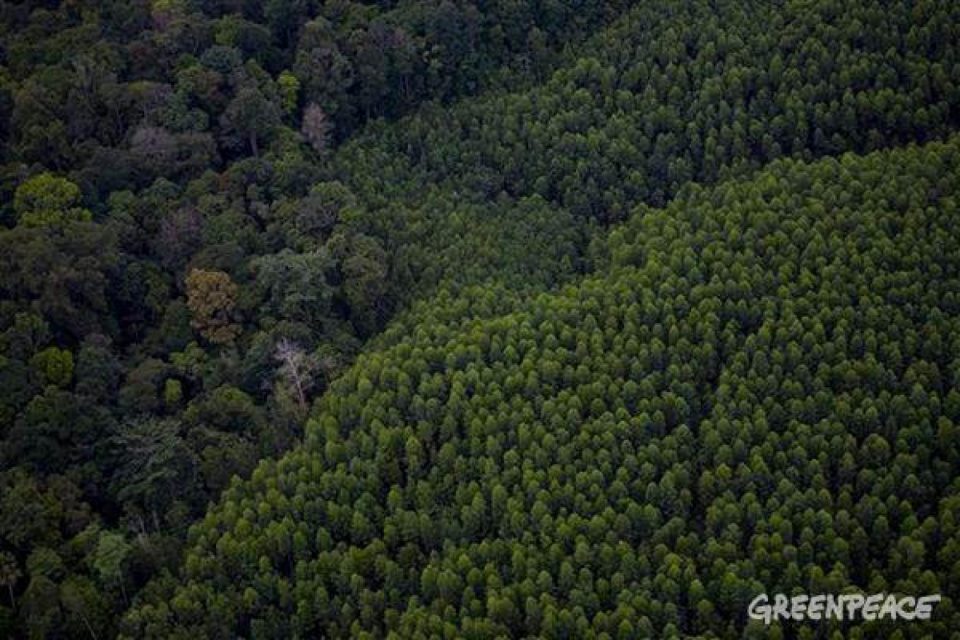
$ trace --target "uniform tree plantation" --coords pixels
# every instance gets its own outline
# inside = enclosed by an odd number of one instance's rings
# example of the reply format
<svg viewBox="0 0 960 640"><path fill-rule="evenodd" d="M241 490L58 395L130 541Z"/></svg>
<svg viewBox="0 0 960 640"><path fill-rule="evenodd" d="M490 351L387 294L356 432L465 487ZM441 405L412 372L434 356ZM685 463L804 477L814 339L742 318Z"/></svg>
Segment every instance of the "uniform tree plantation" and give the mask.
<svg viewBox="0 0 960 640"><path fill-rule="evenodd" d="M237 0L31 1L0 3L0 638L110 638L949 638L960 632L960 6L947 0L570 2ZM852 594L942 595L929 621L760 622L747 616L757 594Z"/></svg>

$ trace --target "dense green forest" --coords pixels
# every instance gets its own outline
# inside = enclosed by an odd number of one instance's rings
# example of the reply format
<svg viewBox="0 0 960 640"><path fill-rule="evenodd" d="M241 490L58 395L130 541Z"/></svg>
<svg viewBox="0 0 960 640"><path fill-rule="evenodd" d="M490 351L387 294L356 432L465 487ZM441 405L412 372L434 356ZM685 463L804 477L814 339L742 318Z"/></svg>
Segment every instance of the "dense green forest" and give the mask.
<svg viewBox="0 0 960 640"><path fill-rule="evenodd" d="M573 637L946 637L960 627L960 192L960 6L946 0L589 2L272 0L0 2L0 634L15 638ZM746 604L759 592L837 593L848 589L944 595L932 622L764 626L746 619Z"/></svg>
<svg viewBox="0 0 960 640"><path fill-rule="evenodd" d="M960 416L960 210L960 138L903 150L806 163L778 161L753 179L686 189L665 209L642 209L609 239L603 273L465 324L429 320L391 347L364 354L318 403L303 447L257 468L248 482L231 485L218 506L192 529L180 586L167 595L161 583L125 620L131 637L355 637L396 631L402 637L660 637L678 633L736 635L752 594L802 585L826 593L853 584L883 590L957 593L960 440L954 432ZM957 613L943 605L935 636L956 628Z"/></svg>

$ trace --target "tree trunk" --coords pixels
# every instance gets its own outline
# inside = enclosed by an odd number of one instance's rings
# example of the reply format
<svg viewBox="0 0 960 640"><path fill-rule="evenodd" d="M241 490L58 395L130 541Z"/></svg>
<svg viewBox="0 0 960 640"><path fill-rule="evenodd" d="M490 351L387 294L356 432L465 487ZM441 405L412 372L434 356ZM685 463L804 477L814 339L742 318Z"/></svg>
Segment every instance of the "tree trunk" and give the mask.
<svg viewBox="0 0 960 640"><path fill-rule="evenodd" d="M91 636L94 640L98 640L98 637L88 619L82 612L78 612L80 616Z"/></svg>
<svg viewBox="0 0 960 640"><path fill-rule="evenodd" d="M300 377L298 373L294 373L293 375L298 396L298 399L301 410L306 410L306 400L305 395Z"/></svg>

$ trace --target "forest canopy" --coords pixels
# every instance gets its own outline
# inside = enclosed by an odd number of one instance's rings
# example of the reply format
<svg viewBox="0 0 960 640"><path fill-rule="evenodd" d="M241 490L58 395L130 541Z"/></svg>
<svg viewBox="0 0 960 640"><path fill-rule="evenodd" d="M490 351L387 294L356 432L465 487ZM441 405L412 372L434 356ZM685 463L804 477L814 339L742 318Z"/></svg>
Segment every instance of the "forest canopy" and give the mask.
<svg viewBox="0 0 960 640"><path fill-rule="evenodd" d="M292 0L33 0L0 5L0 638L549 637L945 637L957 630L960 372L957 200L960 108L960 6L946 0L585 2ZM760 592L838 593L850 590L944 596L930 623L763 627L746 619L747 603Z"/></svg>
<svg viewBox="0 0 960 640"><path fill-rule="evenodd" d="M134 609L124 620L129 637L361 637L648 637L708 635L766 637L762 626L745 621L746 605L757 592L835 592L855 583L879 592L957 594L955 513L960 489L956 476L960 321L960 232L956 198L960 177L960 138L948 142L808 163L779 160L753 178L685 189L664 209L639 208L604 246L607 264L585 280L466 324L428 321L392 346L364 354L316 405L304 446L276 461L262 462L247 482L232 484L217 507L191 529L183 573L171 591ZM940 636L955 628L956 610L948 599L925 632Z"/></svg>

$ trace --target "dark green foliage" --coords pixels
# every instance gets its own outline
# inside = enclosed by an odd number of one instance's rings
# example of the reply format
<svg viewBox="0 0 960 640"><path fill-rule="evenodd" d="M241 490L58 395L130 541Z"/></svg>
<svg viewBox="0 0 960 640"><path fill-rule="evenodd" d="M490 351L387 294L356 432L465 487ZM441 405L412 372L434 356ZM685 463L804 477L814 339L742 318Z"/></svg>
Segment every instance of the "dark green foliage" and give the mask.
<svg viewBox="0 0 960 640"><path fill-rule="evenodd" d="M960 230L956 201L960 175L960 139L949 142L812 163L778 161L752 179L684 189L666 209L640 208L598 253L606 256L602 274L467 324L428 320L391 346L366 353L317 405L304 447L258 467L248 482L230 487L219 505L191 530L181 587L134 609L123 624L130 637L221 636L226 620L231 635L355 637L361 635L595 637L638 625L648 635L740 635L748 600L762 591L837 592L851 584L873 591L958 593L951 561L958 456L948 439L956 420L957 342L960 337ZM913 630L940 636L957 627L955 604L948 598L933 622Z"/></svg>
<svg viewBox="0 0 960 640"><path fill-rule="evenodd" d="M765 630L744 625L744 600L763 587L944 592L943 617L916 632L942 636L954 621L957 384L955 203L960 14L951 2L481 2L83 0L5 3L0 12L0 637L185 637L544 636L549 637L754 636ZM829 629L885 637L892 629Z"/></svg>
<svg viewBox="0 0 960 640"><path fill-rule="evenodd" d="M660 205L688 181L710 182L733 167L754 167L783 155L810 157L940 137L956 122L956 9L943 3L915 13L908 5L859 2L844 12L840 26L831 21L838 7L833 3L744 6L733 3L666 3L641 6L626 13L616 24L590 41L589 53L556 73L542 86L519 93L505 93L461 103L450 109L426 109L397 126L376 128L348 145L338 158L338 169L357 183L355 191L390 210L401 197L420 206L426 184L449 184L465 197L488 198L503 191L517 198L537 193L579 216L618 221L639 201ZM385 195L379 176L388 172L391 190ZM438 209L428 201L422 209Z"/></svg>

